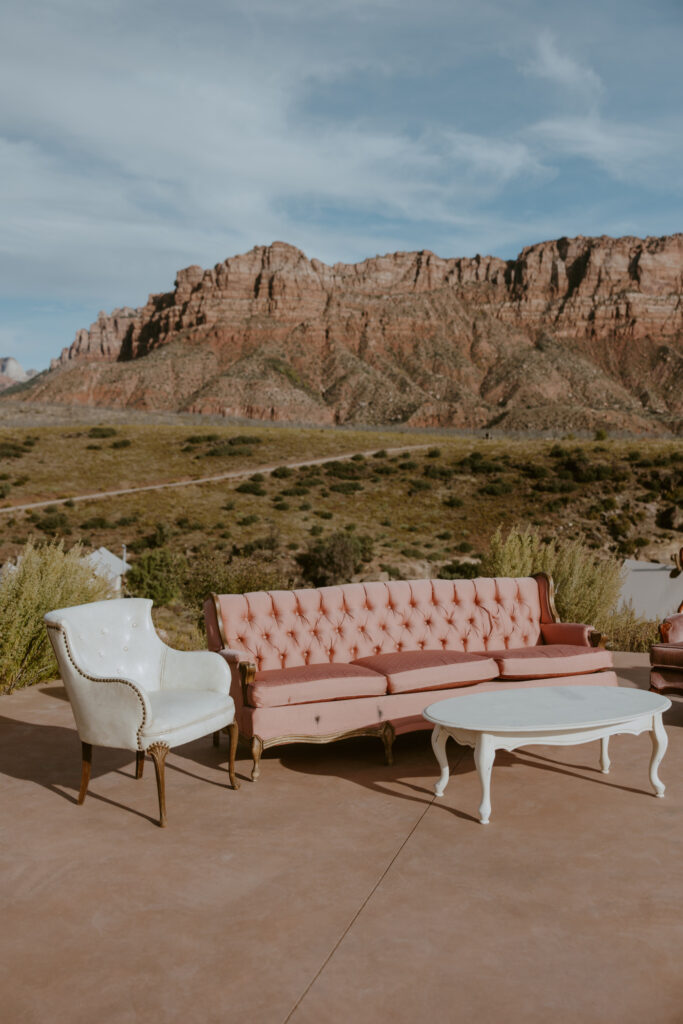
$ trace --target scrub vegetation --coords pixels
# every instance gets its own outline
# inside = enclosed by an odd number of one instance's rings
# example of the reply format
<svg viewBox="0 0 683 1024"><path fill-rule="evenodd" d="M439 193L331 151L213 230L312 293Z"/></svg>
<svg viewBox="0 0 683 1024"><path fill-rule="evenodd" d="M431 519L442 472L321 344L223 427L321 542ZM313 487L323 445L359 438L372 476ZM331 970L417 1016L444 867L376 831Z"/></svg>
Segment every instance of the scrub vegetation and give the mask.
<svg viewBox="0 0 683 1024"><path fill-rule="evenodd" d="M62 541L64 546L107 547L118 555L125 544L134 567L127 578L130 589L178 609L178 615L195 624L206 592L327 583L354 578L462 577L507 570L516 535L527 561L531 548L545 569L553 558L558 603L569 600L574 570L561 574L562 560L571 567L580 553L604 566L634 555L668 562L672 552L683 543L683 447L673 441L487 439L421 431L365 431L259 426L217 426L201 431L179 423L122 424L114 426L56 426L0 431L0 507L47 501L41 508L1 511L0 560L15 558L27 542ZM102 500L78 500L80 495L187 480L188 486L109 496ZM633 616L627 633L633 646L644 632ZM204 484L192 481L226 474L236 475ZM595 626L608 632L609 614ZM317 459L328 460L319 464L295 465Z"/></svg>

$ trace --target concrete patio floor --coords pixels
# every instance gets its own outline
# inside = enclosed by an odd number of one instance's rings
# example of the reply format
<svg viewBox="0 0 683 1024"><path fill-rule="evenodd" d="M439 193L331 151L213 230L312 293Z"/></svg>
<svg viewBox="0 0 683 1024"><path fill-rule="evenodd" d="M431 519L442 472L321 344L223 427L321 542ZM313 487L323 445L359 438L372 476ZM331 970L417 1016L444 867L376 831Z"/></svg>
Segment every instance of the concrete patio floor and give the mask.
<svg viewBox="0 0 683 1024"><path fill-rule="evenodd" d="M239 760L240 791L226 789L227 739L217 751L208 737L171 752L167 764L168 829L156 828L156 788L149 760L143 781L134 780L134 756L96 748L89 794L82 808L77 806L81 750L61 683L55 682L0 699L2 863L1 1011L2 1021L131 1024L138 1021L330 1024L431 1019L508 1024L679 1024L683 1019L683 984L680 967L683 932L683 700L677 697L665 718L670 745L659 772L668 789L663 800L655 799L648 780L649 736L613 738L609 777L598 773L598 743L568 748L535 747L497 756L493 772L491 824L478 824L479 788L471 751L449 744L452 777L443 800L432 797L437 770L426 732L398 738L393 768L383 764L381 743L364 738L330 745L278 747L264 756L259 783L248 782L250 759ZM622 684L647 688L647 656L621 654L615 659Z"/></svg>

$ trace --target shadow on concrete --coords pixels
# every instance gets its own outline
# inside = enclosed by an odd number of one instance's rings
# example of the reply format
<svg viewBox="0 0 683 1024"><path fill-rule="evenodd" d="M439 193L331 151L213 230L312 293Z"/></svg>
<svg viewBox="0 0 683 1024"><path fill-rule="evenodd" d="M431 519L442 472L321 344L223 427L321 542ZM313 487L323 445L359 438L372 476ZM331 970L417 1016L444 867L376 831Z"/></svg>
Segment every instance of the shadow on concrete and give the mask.
<svg viewBox="0 0 683 1024"><path fill-rule="evenodd" d="M435 800L433 787L439 774L427 733L412 733L398 738L394 745L395 764L390 766L379 763L379 755L374 758L366 740L353 739L337 741L335 751L329 747L295 744L268 752L277 755L283 767L296 773L342 778L378 793L421 804L434 803L435 807L464 820L479 821L478 817ZM583 749L586 760L579 764L571 763L525 748L510 752L501 750L496 752L493 774L525 767L581 779L587 783L634 794L655 796L649 782L648 770L649 760L643 764L643 787L624 785L603 774L599 766L599 744L595 742L570 748L575 751ZM472 749L458 745L451 738L447 747L451 783L460 776L475 772ZM355 745L357 759L351 756Z"/></svg>
<svg viewBox="0 0 683 1024"><path fill-rule="evenodd" d="M77 804L81 773L81 745L75 728L31 723L0 716L0 775L39 785L72 804ZM228 753L227 742L216 750L209 737L174 749L166 763L166 770L189 776L203 783L230 789L227 769ZM150 758L146 759L143 780L135 780L135 755L130 751L94 746L90 784L85 801L97 800L116 807L156 824L158 820L156 816L146 814L94 791L91 783L112 772L126 776L135 784L154 786L154 769ZM171 759L174 753L184 757L190 756L199 764L212 769L225 771L226 782L213 780L181 767Z"/></svg>

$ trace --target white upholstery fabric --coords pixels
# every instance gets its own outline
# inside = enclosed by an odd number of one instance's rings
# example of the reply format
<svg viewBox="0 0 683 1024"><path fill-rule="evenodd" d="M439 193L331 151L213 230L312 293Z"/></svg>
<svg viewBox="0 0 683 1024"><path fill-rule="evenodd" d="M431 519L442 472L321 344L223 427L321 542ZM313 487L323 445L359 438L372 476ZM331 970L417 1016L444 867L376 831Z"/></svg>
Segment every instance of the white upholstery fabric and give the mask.
<svg viewBox="0 0 683 1024"><path fill-rule="evenodd" d="M152 742L165 742L173 746L218 730L234 721L234 704L230 694L230 670L220 655L208 651L180 652L167 647L156 634L151 617L152 600L144 599L117 599L50 611L45 619L81 740L94 745L121 747L127 749L146 749Z"/></svg>
<svg viewBox="0 0 683 1024"><path fill-rule="evenodd" d="M162 741L168 743L171 747L185 743L219 730L234 719L234 705L232 699L221 692L192 690L159 691L149 695L152 717L148 726L144 726L140 735L142 749L146 749L151 743Z"/></svg>

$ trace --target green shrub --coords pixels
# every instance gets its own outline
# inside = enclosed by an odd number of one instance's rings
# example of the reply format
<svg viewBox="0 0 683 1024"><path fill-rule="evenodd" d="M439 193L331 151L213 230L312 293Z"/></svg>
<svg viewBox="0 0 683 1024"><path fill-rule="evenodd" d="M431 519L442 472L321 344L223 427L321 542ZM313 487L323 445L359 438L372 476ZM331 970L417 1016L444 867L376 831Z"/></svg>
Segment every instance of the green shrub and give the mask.
<svg viewBox="0 0 683 1024"><path fill-rule="evenodd" d="M102 426L94 426L88 432L88 437L93 438L98 438L98 439L111 437L116 435L117 431L115 428Z"/></svg>
<svg viewBox="0 0 683 1024"><path fill-rule="evenodd" d="M453 495L446 497L443 501L444 506L451 508L458 508L462 507L464 503L462 498Z"/></svg>
<svg viewBox="0 0 683 1024"><path fill-rule="evenodd" d="M356 481L350 480L344 480L330 485L329 490L335 492L346 494L354 493L362 490L362 484Z"/></svg>
<svg viewBox="0 0 683 1024"><path fill-rule="evenodd" d="M443 565L438 572L437 578L446 579L472 579L482 575L481 567L479 562L463 562L455 560Z"/></svg>
<svg viewBox="0 0 683 1024"><path fill-rule="evenodd" d="M239 485L235 488L236 492L258 496L262 496L266 494L266 491L260 483L249 480Z"/></svg>
<svg viewBox="0 0 683 1024"><path fill-rule="evenodd" d="M524 530L512 528L505 537L499 527L491 539L489 551L482 560L481 571L482 576L528 576L537 572L547 572L554 579L556 607L561 620L589 624L603 631L617 603L622 581L620 561L613 557L600 558L580 540L555 539L546 542L537 530L528 527Z"/></svg>
<svg viewBox="0 0 683 1024"><path fill-rule="evenodd" d="M132 445L132 441L129 439L120 439L115 441L111 444L112 449L121 449L129 447Z"/></svg>
<svg viewBox="0 0 683 1024"><path fill-rule="evenodd" d="M5 693L52 678L57 674L57 667L43 621L44 614L51 610L103 599L111 596L109 583L97 575L83 556L83 550L78 544L65 553L62 541L35 545L29 541L24 547L15 570L5 571L0 581L0 692Z"/></svg>
<svg viewBox="0 0 683 1024"><path fill-rule="evenodd" d="M659 640L659 625L657 621L645 619L636 615L633 607L630 603L609 614L599 627L607 635L607 646L613 650L639 652L648 653L651 645Z"/></svg>
<svg viewBox="0 0 683 1024"><path fill-rule="evenodd" d="M339 530L327 537L309 544L308 548L296 556L296 561L300 568L303 579L314 586L326 586L349 581L354 574L359 571L363 564L372 558L372 542L371 538Z"/></svg>
<svg viewBox="0 0 683 1024"><path fill-rule="evenodd" d="M201 613L203 602L211 593L228 594L237 594L262 590L285 589L291 586L292 581L277 561L267 561L257 555L243 556L217 556L215 549L212 547L201 550L186 568L182 589L183 600L197 613Z"/></svg>
<svg viewBox="0 0 683 1024"><path fill-rule="evenodd" d="M130 567L125 577L127 590L134 596L151 598L156 604L166 605L180 595L187 566L185 557L165 547L157 547L141 555Z"/></svg>
<svg viewBox="0 0 683 1024"><path fill-rule="evenodd" d="M280 466L271 471L271 476L275 478L285 478L290 477L294 475L294 471L291 467L285 466Z"/></svg>

